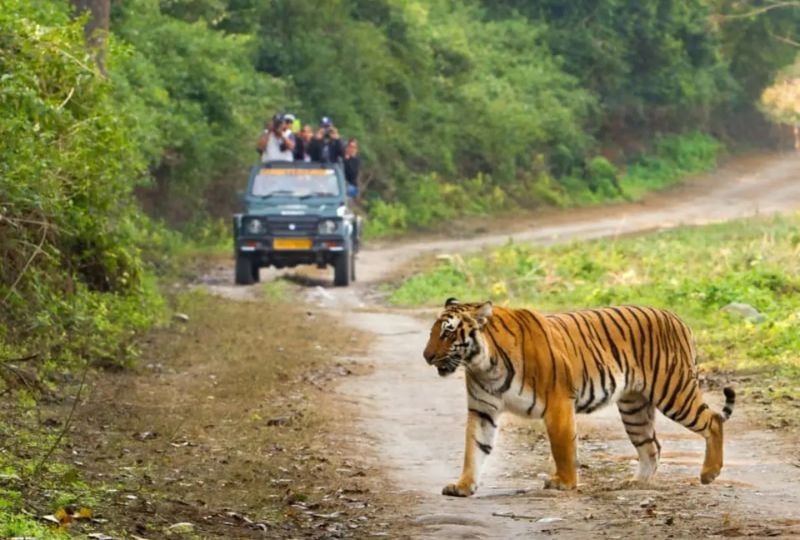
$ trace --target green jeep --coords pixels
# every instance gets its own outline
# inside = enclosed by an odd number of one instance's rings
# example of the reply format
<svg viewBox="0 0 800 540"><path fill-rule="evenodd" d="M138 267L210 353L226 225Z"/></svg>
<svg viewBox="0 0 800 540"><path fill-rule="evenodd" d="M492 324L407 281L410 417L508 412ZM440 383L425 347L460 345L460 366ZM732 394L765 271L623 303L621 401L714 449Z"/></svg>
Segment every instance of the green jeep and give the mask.
<svg viewBox="0 0 800 540"><path fill-rule="evenodd" d="M360 220L352 211L347 197L343 171L341 165L297 162L274 162L255 166L250 174L246 192L242 197L246 213L233 215L233 231L235 250L235 283L245 285L259 281L259 271L261 267L273 266L277 268L294 267L301 264L314 264L323 269L329 265L334 267L334 285L346 286L355 280L355 255L359 248Z"/></svg>

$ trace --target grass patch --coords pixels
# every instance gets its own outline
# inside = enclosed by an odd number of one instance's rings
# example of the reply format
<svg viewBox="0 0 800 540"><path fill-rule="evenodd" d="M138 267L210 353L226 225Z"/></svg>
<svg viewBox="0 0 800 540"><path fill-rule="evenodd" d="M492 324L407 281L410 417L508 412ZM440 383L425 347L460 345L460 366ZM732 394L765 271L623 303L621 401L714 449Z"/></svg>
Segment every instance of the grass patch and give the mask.
<svg viewBox="0 0 800 540"><path fill-rule="evenodd" d="M293 288L292 284L288 281L284 279L275 279L262 284L262 296L264 300L271 303L278 302L285 302L288 300Z"/></svg>
<svg viewBox="0 0 800 540"><path fill-rule="evenodd" d="M510 243L484 254L444 259L431 270L407 279L391 292L390 302L404 306L439 306L449 296L475 301L489 299L504 305L527 306L546 311L629 303L643 304L671 309L684 318L694 329L699 342L700 360L706 367L743 372L756 372L777 377L786 384L796 384L800 377L800 276L800 216L752 220L694 228L685 228L617 240L601 240L546 247ZM750 322L721 310L731 301L751 304L766 317L762 323Z"/></svg>
<svg viewBox="0 0 800 540"><path fill-rule="evenodd" d="M29 516L22 514L9 514L0 511L0 538L34 538L38 540L64 540L66 535L50 528L37 522Z"/></svg>

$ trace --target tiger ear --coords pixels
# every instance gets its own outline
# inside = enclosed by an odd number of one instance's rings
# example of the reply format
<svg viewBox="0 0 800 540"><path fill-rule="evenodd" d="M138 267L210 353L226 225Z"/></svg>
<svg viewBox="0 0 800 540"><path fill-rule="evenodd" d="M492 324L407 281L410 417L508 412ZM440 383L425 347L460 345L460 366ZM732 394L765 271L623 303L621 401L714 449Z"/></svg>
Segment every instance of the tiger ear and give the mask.
<svg viewBox="0 0 800 540"><path fill-rule="evenodd" d="M481 327L485 326L487 324L493 313L493 307L491 301L487 301L479 306L477 313L477 321Z"/></svg>
<svg viewBox="0 0 800 540"><path fill-rule="evenodd" d="M451 297L446 300L445 304L445 308L450 307L454 305L456 305L460 303L456 298L452 297Z"/></svg>

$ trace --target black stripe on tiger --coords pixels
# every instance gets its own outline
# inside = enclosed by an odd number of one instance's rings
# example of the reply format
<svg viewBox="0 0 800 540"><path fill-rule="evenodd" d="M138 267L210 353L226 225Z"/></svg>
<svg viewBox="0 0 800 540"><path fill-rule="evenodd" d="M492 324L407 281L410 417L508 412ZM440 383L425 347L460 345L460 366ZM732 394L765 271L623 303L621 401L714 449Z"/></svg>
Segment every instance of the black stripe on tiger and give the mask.
<svg viewBox="0 0 800 540"><path fill-rule="evenodd" d="M736 395L734 390L729 387L725 387L723 390L726 400L722 412L723 419L725 420L729 419L733 412L733 409L735 405Z"/></svg>
<svg viewBox="0 0 800 540"><path fill-rule="evenodd" d="M480 398L475 394L474 390L470 383L473 381L468 380L467 387L467 392L471 399L484 404L496 410L498 409L498 406L485 400Z"/></svg>
<svg viewBox="0 0 800 540"><path fill-rule="evenodd" d="M477 438L474 440L481 451L488 455L491 454L492 450L493 449L491 445L483 443L477 440Z"/></svg>
<svg viewBox="0 0 800 540"><path fill-rule="evenodd" d="M468 408L469 412L473 413L478 416L481 420L486 422L496 429L497 426L493 417L487 413L473 408Z"/></svg>

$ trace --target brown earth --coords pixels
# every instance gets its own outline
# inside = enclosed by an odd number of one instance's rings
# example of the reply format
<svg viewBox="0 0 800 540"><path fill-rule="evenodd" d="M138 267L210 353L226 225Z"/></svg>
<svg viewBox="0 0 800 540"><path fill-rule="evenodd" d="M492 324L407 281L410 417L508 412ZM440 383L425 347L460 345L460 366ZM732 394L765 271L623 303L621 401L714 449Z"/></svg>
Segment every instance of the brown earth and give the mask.
<svg viewBox="0 0 800 540"><path fill-rule="evenodd" d="M152 334L137 369L103 374L90 384L92 391L79 406L62 459L80 469L82 479L95 487L94 502L80 501L93 509L97 521L76 523L70 529L75 533L101 532L117 538L330 538L364 536L403 528L389 509L404 503L404 496L384 494L382 473L376 464L362 459L348 428L357 406L330 393L337 380L367 374L371 368L346 356L366 353L367 334L344 326L320 310L295 305L278 293L264 297L251 287L233 300L203 294L183 293L176 308L189 319ZM44 409L45 416L64 419L69 403Z"/></svg>

